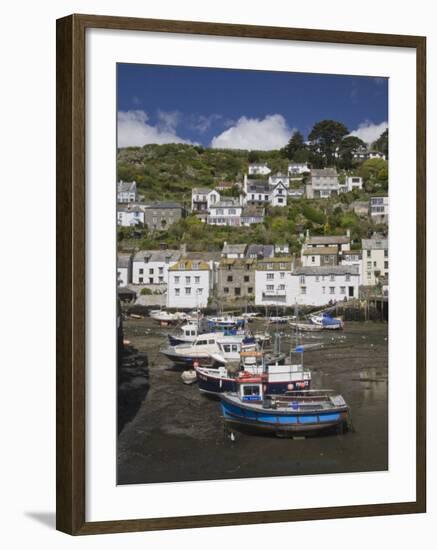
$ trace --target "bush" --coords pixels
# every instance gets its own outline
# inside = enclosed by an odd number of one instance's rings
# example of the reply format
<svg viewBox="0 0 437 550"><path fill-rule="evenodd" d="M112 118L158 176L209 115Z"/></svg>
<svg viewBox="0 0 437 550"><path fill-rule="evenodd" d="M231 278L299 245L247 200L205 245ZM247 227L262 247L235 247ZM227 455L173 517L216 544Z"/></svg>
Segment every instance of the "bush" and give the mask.
<svg viewBox="0 0 437 550"><path fill-rule="evenodd" d="M142 290L141 288L140 294L143 295L152 295L152 291L148 288L143 288Z"/></svg>

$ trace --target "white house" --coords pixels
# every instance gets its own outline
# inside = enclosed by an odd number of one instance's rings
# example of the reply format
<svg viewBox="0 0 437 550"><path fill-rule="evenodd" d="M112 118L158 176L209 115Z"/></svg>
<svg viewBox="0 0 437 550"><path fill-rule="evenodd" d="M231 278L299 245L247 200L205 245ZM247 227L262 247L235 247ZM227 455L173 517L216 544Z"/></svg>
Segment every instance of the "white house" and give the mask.
<svg viewBox="0 0 437 550"><path fill-rule="evenodd" d="M358 266L346 266L339 265L335 266L315 267L305 267L297 268L290 276L289 293L293 301L300 305L313 306L321 306L347 299L358 298L360 280L360 276Z"/></svg>
<svg viewBox="0 0 437 550"><path fill-rule="evenodd" d="M136 202L137 196L136 181L130 182L119 181L117 184L117 202L124 203L129 203Z"/></svg>
<svg viewBox="0 0 437 550"><path fill-rule="evenodd" d="M231 259L235 259L244 258L247 246L247 244L229 244L225 241L222 249L221 256L222 258Z"/></svg>
<svg viewBox="0 0 437 550"><path fill-rule="evenodd" d="M275 305L289 306L295 303L290 294L290 279L293 261L290 257L274 257L258 261L255 270L255 305Z"/></svg>
<svg viewBox="0 0 437 550"><path fill-rule="evenodd" d="M286 243L278 243L274 245L274 255L280 255L289 254L290 250L289 249L289 245Z"/></svg>
<svg viewBox="0 0 437 550"><path fill-rule="evenodd" d="M372 151L368 151L367 159L372 159L376 158L386 160L386 155L379 151L371 150Z"/></svg>
<svg viewBox="0 0 437 550"><path fill-rule="evenodd" d="M305 240L302 246L302 251L309 249L315 251L315 249L321 247L334 247L337 249L338 253L343 252L350 250L350 245L351 241L350 236L350 230L347 230L346 235L313 236L310 236L309 230L307 230Z"/></svg>
<svg viewBox="0 0 437 550"><path fill-rule="evenodd" d="M380 277L388 278L389 272L388 238L374 238L370 239L362 239L362 284L366 286L373 286L378 284Z"/></svg>
<svg viewBox="0 0 437 550"><path fill-rule="evenodd" d="M132 268L132 256L128 254L117 254L117 287L125 287L131 282Z"/></svg>
<svg viewBox="0 0 437 550"><path fill-rule="evenodd" d="M176 250L140 250L135 255L133 259L132 272L132 284L143 284L147 285L152 284L166 284L168 279L168 270L170 265L178 260L181 256L181 252Z"/></svg>
<svg viewBox="0 0 437 550"><path fill-rule="evenodd" d="M280 172L277 173L269 176L269 184L270 186L274 186L280 183L281 183L287 188L288 188L290 183L290 179L288 175Z"/></svg>
<svg viewBox="0 0 437 550"><path fill-rule="evenodd" d="M271 173L270 169L266 163L250 163L248 167L248 174L251 175L267 175Z"/></svg>
<svg viewBox="0 0 437 550"><path fill-rule="evenodd" d="M342 253L340 261L340 265L347 266L357 266L359 271L360 279L359 278L360 285L363 284L362 269L362 250L349 250L351 251L346 251Z"/></svg>
<svg viewBox="0 0 437 550"><path fill-rule="evenodd" d="M205 213L209 210L210 206L220 201L220 195L218 191L214 189L204 188L194 188L192 191L191 210L196 213Z"/></svg>
<svg viewBox="0 0 437 550"><path fill-rule="evenodd" d="M264 206L270 204L271 200L271 188L268 182L269 181L249 180L245 175L243 187L245 194L243 200L245 205L260 206Z"/></svg>
<svg viewBox="0 0 437 550"><path fill-rule="evenodd" d="M242 205L240 203L239 199L228 198L230 199L224 199L217 203L210 205L209 214L207 217L207 225L233 226L240 226L241 224Z"/></svg>
<svg viewBox="0 0 437 550"><path fill-rule="evenodd" d="M299 176L307 172L310 172L310 167L309 169L308 163L289 163L288 166L288 174L291 176Z"/></svg>
<svg viewBox="0 0 437 550"><path fill-rule="evenodd" d="M388 223L389 215L389 196L384 196L382 197L371 197L369 201L369 212L371 219L374 223Z"/></svg>
<svg viewBox="0 0 437 550"><path fill-rule="evenodd" d="M284 183L280 182L271 188L271 205L274 206L282 206L282 207L287 205L287 188Z"/></svg>
<svg viewBox="0 0 437 550"><path fill-rule="evenodd" d="M143 209L139 207L135 206L128 206L124 207L117 207L117 225L124 227L132 227L140 224L144 225L145 219L145 214Z"/></svg>
<svg viewBox="0 0 437 550"><path fill-rule="evenodd" d="M212 290L213 284L213 263L207 261L186 259L182 258L177 262L171 265L169 269L167 295L167 307L172 308L192 309L197 308L205 308L208 304L208 299Z"/></svg>
<svg viewBox="0 0 437 550"><path fill-rule="evenodd" d="M361 190L363 186L363 182L362 177L354 176L347 176L344 183L345 191L348 192L352 191L355 189Z"/></svg>
<svg viewBox="0 0 437 550"><path fill-rule="evenodd" d="M306 187L306 192L307 198L327 198L333 196L338 195L340 191L340 186L337 172L335 168L326 168L322 169L311 169L311 182Z"/></svg>

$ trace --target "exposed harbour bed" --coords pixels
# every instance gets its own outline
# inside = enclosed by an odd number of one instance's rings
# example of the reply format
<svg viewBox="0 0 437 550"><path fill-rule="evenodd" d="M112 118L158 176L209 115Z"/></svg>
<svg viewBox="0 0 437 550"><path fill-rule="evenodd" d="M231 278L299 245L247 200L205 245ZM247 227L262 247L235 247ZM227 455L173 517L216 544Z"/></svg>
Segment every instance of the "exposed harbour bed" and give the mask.
<svg viewBox="0 0 437 550"><path fill-rule="evenodd" d="M119 425L117 478L119 484L128 484L293 475L387 470L388 464L388 352L387 324L374 322L348 322L344 331L331 331L304 335L304 344L319 344L304 354L304 363L312 372L312 388L331 388L342 394L351 409L353 429L341 435L332 433L315 437L284 439L266 435L240 434L235 442L225 437L219 399L200 394L196 383L190 386L183 384L180 374L159 352L160 347L167 344L167 334L173 329L161 328L148 317L141 319L128 319L124 321L124 336L136 350L148 354L148 367L132 371L133 382L129 384L129 376L123 376L123 412ZM296 343L290 327L273 326L268 330L282 332L282 350L288 349ZM264 329L265 325L260 320L250 324L253 329Z"/></svg>

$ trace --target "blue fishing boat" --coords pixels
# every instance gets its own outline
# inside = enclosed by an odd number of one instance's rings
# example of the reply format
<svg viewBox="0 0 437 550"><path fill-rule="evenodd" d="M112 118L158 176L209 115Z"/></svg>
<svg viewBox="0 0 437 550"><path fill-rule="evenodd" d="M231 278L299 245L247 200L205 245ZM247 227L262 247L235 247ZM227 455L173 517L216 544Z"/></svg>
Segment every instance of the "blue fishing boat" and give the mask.
<svg viewBox="0 0 437 550"><path fill-rule="evenodd" d="M314 325L322 327L322 329L331 330L340 330L344 328L344 323L342 319L332 317L331 315L326 312L323 312L317 315L311 315L310 320Z"/></svg>
<svg viewBox="0 0 437 550"><path fill-rule="evenodd" d="M264 382L262 377L256 376L238 382L237 392L227 392L220 395L222 412L225 425L229 428L234 427L245 430L271 432L278 436L288 436L298 433L315 433L335 428L340 431L347 427L349 416L349 408L342 396L331 390L312 390L292 391L282 395L273 395L264 393Z"/></svg>

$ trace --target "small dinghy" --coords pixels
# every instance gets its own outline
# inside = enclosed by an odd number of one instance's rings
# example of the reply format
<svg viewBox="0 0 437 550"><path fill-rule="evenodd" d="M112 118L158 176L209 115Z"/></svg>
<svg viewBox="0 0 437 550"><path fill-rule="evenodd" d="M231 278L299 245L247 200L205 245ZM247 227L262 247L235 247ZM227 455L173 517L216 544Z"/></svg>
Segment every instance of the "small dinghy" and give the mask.
<svg viewBox="0 0 437 550"><path fill-rule="evenodd" d="M182 372L181 377L182 380L184 384L190 385L196 383L197 379L197 375L195 370L186 370Z"/></svg>

